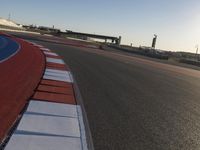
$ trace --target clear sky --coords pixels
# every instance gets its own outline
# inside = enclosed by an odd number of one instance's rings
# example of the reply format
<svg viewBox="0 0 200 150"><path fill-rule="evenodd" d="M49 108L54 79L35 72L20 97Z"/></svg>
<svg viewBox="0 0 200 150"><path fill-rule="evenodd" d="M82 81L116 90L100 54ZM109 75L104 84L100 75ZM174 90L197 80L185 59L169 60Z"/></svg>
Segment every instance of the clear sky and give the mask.
<svg viewBox="0 0 200 150"><path fill-rule="evenodd" d="M166 50L185 51L195 52L195 45L200 43L200 0L111 0L47 0L0 0L0 17L7 18L9 13L11 13L11 19L20 23L48 26L56 25L54 26L63 30L68 29L74 31L76 31L115 36L122 35L122 44L128 44L133 43L134 46L150 46L154 34L158 34L157 48Z"/></svg>

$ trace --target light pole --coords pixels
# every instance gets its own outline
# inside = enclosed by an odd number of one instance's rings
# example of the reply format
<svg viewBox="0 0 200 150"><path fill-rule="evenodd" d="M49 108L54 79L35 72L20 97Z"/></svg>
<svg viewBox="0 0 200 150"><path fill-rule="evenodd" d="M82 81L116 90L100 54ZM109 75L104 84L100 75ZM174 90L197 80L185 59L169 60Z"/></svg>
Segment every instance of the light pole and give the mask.
<svg viewBox="0 0 200 150"><path fill-rule="evenodd" d="M196 45L196 59L199 60L198 57L198 51L199 47L200 46Z"/></svg>

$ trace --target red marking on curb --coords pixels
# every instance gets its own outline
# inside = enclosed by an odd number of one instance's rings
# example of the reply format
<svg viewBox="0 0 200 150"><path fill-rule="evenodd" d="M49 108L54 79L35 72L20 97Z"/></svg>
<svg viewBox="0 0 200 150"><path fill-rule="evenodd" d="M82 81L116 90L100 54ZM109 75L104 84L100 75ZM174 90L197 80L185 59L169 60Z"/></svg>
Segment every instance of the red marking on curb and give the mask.
<svg viewBox="0 0 200 150"><path fill-rule="evenodd" d="M46 80L41 80L40 84L53 86L64 87L68 88L72 86L72 84L66 82L58 81L48 80L44 79Z"/></svg>
<svg viewBox="0 0 200 150"><path fill-rule="evenodd" d="M36 92L33 97L33 99L41 100L45 101L54 102L61 103L72 104L76 104L76 102L74 96L75 95L69 95L59 94L44 92Z"/></svg>
<svg viewBox="0 0 200 150"><path fill-rule="evenodd" d="M49 92L52 93L50 92L54 93L58 93L62 94L73 95L74 94L73 91L72 86L67 88L68 87L59 87L53 86L43 85L39 85L38 89L36 90L39 91Z"/></svg>
<svg viewBox="0 0 200 150"><path fill-rule="evenodd" d="M54 69L64 71L68 70L64 67L56 67L48 66L45 68L50 69Z"/></svg>
<svg viewBox="0 0 200 150"><path fill-rule="evenodd" d="M63 57L59 56L47 55L46 55L46 57L59 59L63 59L61 58Z"/></svg>
<svg viewBox="0 0 200 150"><path fill-rule="evenodd" d="M61 64L48 62L46 64L47 67L54 67L65 68L67 67L63 64Z"/></svg>
<svg viewBox="0 0 200 150"><path fill-rule="evenodd" d="M47 66L60 67L66 67L65 64L61 64L49 62L47 62L46 65Z"/></svg>
<svg viewBox="0 0 200 150"><path fill-rule="evenodd" d="M70 69L66 66L67 65L54 63L48 62L47 61L46 66L47 68L58 69L64 70L68 70Z"/></svg>

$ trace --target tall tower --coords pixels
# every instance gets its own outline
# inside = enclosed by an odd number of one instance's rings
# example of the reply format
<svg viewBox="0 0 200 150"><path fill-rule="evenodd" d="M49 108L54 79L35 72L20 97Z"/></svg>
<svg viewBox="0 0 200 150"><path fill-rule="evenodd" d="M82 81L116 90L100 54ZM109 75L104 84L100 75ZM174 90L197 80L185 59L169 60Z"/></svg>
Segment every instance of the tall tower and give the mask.
<svg viewBox="0 0 200 150"><path fill-rule="evenodd" d="M196 57L198 61L199 59L198 54L199 48L198 44L197 46L196 44Z"/></svg>
<svg viewBox="0 0 200 150"><path fill-rule="evenodd" d="M155 33L154 36L152 43L152 48L154 48L154 50L156 45L157 35Z"/></svg>
<svg viewBox="0 0 200 150"><path fill-rule="evenodd" d="M121 38L123 37L119 36L118 46L119 45L121 44Z"/></svg>
<svg viewBox="0 0 200 150"><path fill-rule="evenodd" d="M11 19L11 14L9 13L8 18L9 22Z"/></svg>

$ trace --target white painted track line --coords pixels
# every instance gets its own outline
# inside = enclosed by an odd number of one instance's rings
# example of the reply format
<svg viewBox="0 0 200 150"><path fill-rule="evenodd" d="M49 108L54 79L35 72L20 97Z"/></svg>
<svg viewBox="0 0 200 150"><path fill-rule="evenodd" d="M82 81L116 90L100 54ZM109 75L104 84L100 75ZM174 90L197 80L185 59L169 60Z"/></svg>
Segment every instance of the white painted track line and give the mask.
<svg viewBox="0 0 200 150"><path fill-rule="evenodd" d="M77 104L77 109L79 122L81 135L82 149L84 150L88 150L86 137L85 128L85 127L83 119L82 111L80 106L78 105Z"/></svg>

